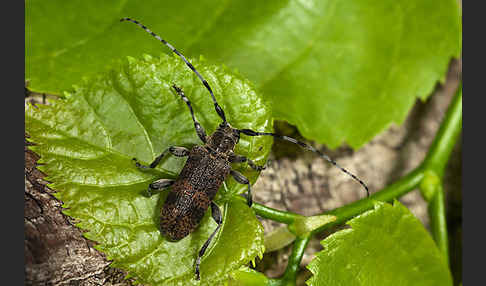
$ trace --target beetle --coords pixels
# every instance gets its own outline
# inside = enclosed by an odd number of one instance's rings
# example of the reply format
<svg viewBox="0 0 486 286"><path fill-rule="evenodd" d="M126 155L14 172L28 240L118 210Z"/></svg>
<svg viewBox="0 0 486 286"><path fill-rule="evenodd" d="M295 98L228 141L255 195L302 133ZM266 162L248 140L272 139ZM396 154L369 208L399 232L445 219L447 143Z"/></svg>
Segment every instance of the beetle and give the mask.
<svg viewBox="0 0 486 286"><path fill-rule="evenodd" d="M322 152L307 144L290 137L268 132L259 132L248 129L240 129L232 127L227 120L224 111L218 103L209 84L188 60L176 49L170 44L138 21L131 18L121 18L120 22L127 21L132 22L150 34L169 48L182 59L185 63L198 77L209 92L213 101L216 112L222 120L215 132L208 136L203 128L196 118L190 101L185 95L182 89L175 84L171 85L174 90L188 106L194 125L196 133L204 145L196 145L190 150L184 147L171 146L164 151L149 165L142 165L133 157L135 164L140 170L155 168L166 155L171 154L178 157L188 157L186 162L177 179L160 179L150 184L148 190L149 196L154 191L160 191L171 187L161 211L160 220L160 229L163 235L172 241L177 241L187 236L196 229L208 208L211 207L212 217L217 224L216 229L211 234L199 251L195 264L195 270L196 280L200 279L200 268L201 259L210 243L222 225L222 215L218 206L213 200L219 188L230 174L238 183L247 185L247 192L246 196L248 207L252 206L251 186L249 180L241 173L231 168L231 163L242 163L247 162L250 167L257 171L261 171L266 167L257 165L250 159L234 153L234 148L238 144L241 134L248 136L269 136L291 142L317 154L350 176L364 187L369 197L369 189L363 181L339 165L333 160Z"/></svg>

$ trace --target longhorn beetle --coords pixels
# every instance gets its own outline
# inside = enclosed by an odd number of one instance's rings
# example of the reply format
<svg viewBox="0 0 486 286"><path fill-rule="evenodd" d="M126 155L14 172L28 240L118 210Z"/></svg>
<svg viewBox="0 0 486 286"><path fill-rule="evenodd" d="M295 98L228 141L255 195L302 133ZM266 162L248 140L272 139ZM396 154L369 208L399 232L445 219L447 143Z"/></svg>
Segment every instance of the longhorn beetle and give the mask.
<svg viewBox="0 0 486 286"><path fill-rule="evenodd" d="M222 218L220 209L213 201L217 191L229 174L239 183L247 185L247 192L246 197L248 206L252 206L252 199L250 182L243 174L231 169L231 163L242 163L247 162L250 167L259 172L266 167L255 165L252 159L233 153L235 146L239 141L241 134L249 136L269 136L294 143L307 150L314 152L350 176L364 187L369 197L369 190L365 183L353 174L340 166L329 157L313 147L290 137L267 132L259 132L248 129L240 129L234 128L228 123L224 112L218 103L209 84L188 60L170 44L139 22L130 18L122 18L120 22L127 21L136 24L168 47L183 60L188 67L197 75L212 97L215 109L222 121L214 133L207 136L204 129L196 119L191 103L181 88L174 84L171 86L187 105L191 115L197 135L204 144L195 146L190 150L183 147L170 146L148 166L141 164L133 157L135 164L140 170L154 168L159 164L163 157L169 153L178 157L189 157L176 180L166 179L160 179L150 184L148 190L149 195L154 191L158 191L171 187L161 212L160 219L161 232L171 241L178 241L195 230L207 210L211 205L212 217L216 222L217 226L199 251L195 265L196 280L200 279L199 270L201 259L211 241L222 225Z"/></svg>

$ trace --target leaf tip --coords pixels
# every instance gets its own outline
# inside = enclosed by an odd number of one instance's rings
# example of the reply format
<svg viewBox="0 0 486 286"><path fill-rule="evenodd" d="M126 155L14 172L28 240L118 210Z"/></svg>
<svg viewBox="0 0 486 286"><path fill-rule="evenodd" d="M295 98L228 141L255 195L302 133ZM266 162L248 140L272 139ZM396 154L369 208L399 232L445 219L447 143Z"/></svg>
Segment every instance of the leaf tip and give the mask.
<svg viewBox="0 0 486 286"><path fill-rule="evenodd" d="M151 55L147 54L144 53L142 56L143 60L148 61L146 62L153 60L153 57Z"/></svg>
<svg viewBox="0 0 486 286"><path fill-rule="evenodd" d="M131 56L126 56L126 59L129 65L131 65L135 64L137 60L133 57Z"/></svg>

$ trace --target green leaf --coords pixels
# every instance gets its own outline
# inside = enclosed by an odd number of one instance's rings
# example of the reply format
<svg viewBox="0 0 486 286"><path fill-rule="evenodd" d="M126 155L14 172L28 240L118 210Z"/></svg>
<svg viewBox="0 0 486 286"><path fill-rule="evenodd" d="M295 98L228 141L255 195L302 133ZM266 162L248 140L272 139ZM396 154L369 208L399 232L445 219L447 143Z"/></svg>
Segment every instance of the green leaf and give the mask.
<svg viewBox="0 0 486 286"><path fill-rule="evenodd" d="M236 270L232 272L229 281L228 286L262 286L269 285L268 278L263 274L247 267L243 267L243 268Z"/></svg>
<svg viewBox="0 0 486 286"><path fill-rule="evenodd" d="M384 285L391 285L395 286L410 285L418 286L423 285L452 285L451 275L444 258L441 254L430 236L418 219L413 216L407 208L397 202L393 205L378 202L374 210L365 213L347 222L352 228L337 232L320 242L324 248L307 267L315 275L307 281L308 285Z"/></svg>
<svg viewBox="0 0 486 286"><path fill-rule="evenodd" d="M220 122L209 94L197 77L179 58L163 55L160 59L147 56L141 61L130 58L117 67L80 84L72 93L66 93L65 99L53 101L51 106L26 106L26 130L37 145L30 148L41 156L39 168L47 174L52 188L59 191L56 196L64 202L64 213L79 220L78 226L89 231L84 236L99 243L96 247L114 261L113 266L125 269L142 283L154 285L194 285L194 263L198 252L216 226L208 211L197 230L178 242L168 242L158 230L160 209L165 198L165 193L148 198L140 194L157 178L175 177L186 160L169 156L152 172L143 172L137 169L130 158L136 157L148 164L170 145L189 147L201 143L196 134L188 108L170 86L175 83L182 88L192 103L197 117L208 134L212 133ZM219 192L216 201L223 213L223 226L203 258L201 266L201 285L214 285L229 278L229 273L252 260L263 253L263 228L251 209L243 201L233 199L235 194L246 191L246 185L237 184L231 177ZM211 85L230 122L235 127L271 131L270 109L247 80L225 68L209 65L205 62L191 60ZM271 146L271 137L242 137L235 151L252 159L258 164L263 164ZM234 166L254 182L259 174L244 164Z"/></svg>
<svg viewBox="0 0 486 286"><path fill-rule="evenodd" d="M293 223L288 226L290 230L298 236L304 235L306 233L311 232L325 225L335 221L338 217L331 215L316 215L312 216L302 216L296 219Z"/></svg>
<svg viewBox="0 0 486 286"><path fill-rule="evenodd" d="M295 240L297 236L293 233L291 232L287 226L282 226L275 229L269 233L264 236L265 253L271 252L277 250L278 250L290 244Z"/></svg>
<svg viewBox="0 0 486 286"><path fill-rule="evenodd" d="M239 70L256 85L273 104L275 117L296 125L305 137L324 143L333 148L345 142L356 149L393 123L402 123L417 97L424 99L430 94L438 80L443 81L451 57L458 57L461 49L461 22L458 0L422 0L280 1L242 0L236 1L145 1L141 4L135 0L117 1L45 1L31 0L26 2L26 76L31 90L58 94L80 80L82 76L96 73L117 58L128 55L138 56L144 53L156 54L171 51L133 24L117 22L121 17L135 17L171 43L187 56L197 57L201 55Z"/></svg>

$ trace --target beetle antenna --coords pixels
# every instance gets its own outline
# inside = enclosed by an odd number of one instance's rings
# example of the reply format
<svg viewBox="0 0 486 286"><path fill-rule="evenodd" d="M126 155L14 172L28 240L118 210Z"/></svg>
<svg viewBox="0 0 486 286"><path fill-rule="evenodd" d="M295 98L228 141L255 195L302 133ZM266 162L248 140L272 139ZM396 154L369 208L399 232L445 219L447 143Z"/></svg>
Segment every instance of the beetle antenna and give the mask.
<svg viewBox="0 0 486 286"><path fill-rule="evenodd" d="M242 133L249 136L271 136L276 138L294 143L305 149L316 153L320 156L338 168L342 171L350 176L362 185L366 191L368 198L369 196L369 190L366 184L360 179L358 177L342 167L335 161L325 154L311 146L305 143L290 137L273 133L265 132L258 132L248 129L238 129L238 132Z"/></svg>
<svg viewBox="0 0 486 286"><path fill-rule="evenodd" d="M119 22L127 21L131 22L137 25L143 29L168 47L183 60L190 69L197 75L209 92L212 98L216 111L223 121L223 124L226 125L227 121L223 110L218 104L211 88L208 83L203 77L187 59L176 49L169 43L153 32L145 26L136 20L129 18L122 18Z"/></svg>

